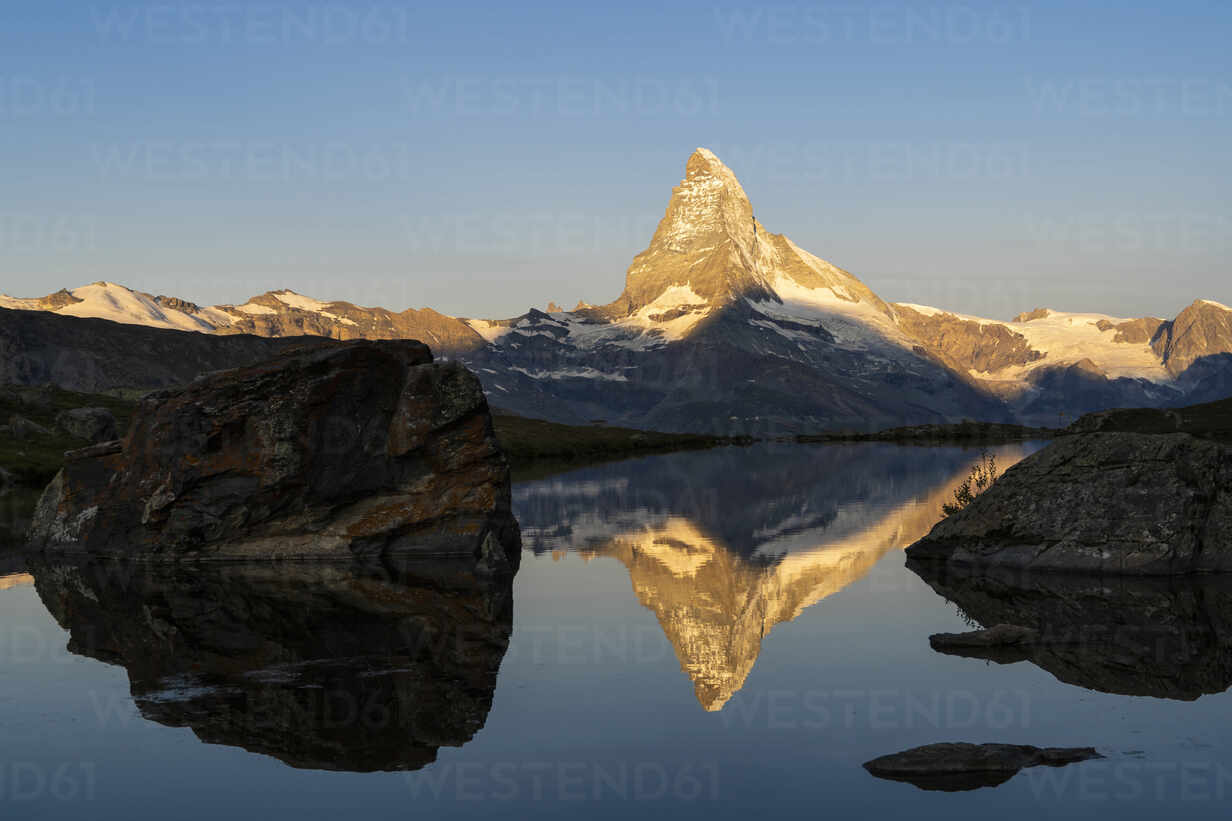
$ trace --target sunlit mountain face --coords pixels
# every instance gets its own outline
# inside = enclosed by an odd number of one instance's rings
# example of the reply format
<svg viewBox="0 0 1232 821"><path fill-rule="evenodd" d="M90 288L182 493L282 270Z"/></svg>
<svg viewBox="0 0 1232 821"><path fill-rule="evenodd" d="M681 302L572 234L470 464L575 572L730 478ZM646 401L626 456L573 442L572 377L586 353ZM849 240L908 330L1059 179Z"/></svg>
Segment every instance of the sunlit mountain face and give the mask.
<svg viewBox="0 0 1232 821"><path fill-rule="evenodd" d="M916 449L874 444L819 448L775 445L651 458L584 470L515 487L514 502L526 546L534 551L616 559L627 568L637 600L655 614L704 710L719 711L744 683L757 660L763 639L777 626L862 578L882 559L921 538L942 515L941 507L981 455L961 448ZM1009 467L1037 448L1028 444L996 448L994 454L1000 467Z"/></svg>

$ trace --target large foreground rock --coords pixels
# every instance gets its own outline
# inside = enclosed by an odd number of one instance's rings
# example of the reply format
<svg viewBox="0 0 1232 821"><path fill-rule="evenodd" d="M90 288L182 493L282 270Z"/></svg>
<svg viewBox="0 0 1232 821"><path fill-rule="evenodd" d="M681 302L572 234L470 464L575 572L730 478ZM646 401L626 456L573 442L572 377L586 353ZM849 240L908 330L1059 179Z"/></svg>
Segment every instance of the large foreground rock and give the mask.
<svg viewBox="0 0 1232 821"><path fill-rule="evenodd" d="M149 558L310 558L405 555L475 556L492 569L517 565L519 534L511 513L509 468L495 441L486 401L476 378L457 363L434 364L428 348L413 340L320 345L293 352L259 365L207 375L185 388L152 394L140 403L125 439L68 453L66 464L41 497L31 530L31 541L52 551Z"/></svg>
<svg viewBox="0 0 1232 821"><path fill-rule="evenodd" d="M1008 780L1023 768L1045 765L1055 767L1102 757L1094 748L1041 748L1025 745L954 743L936 743L922 746L871 760L863 765L872 775L882 778L909 782L922 789L933 790L957 791L996 786Z"/></svg>
<svg viewBox="0 0 1232 821"><path fill-rule="evenodd" d="M939 561L960 565L1025 569L1154 575L1232 571L1232 452L1225 445L1184 434L1095 433L1062 438L1014 466L962 511L939 522L927 536L906 551L916 561Z"/></svg>

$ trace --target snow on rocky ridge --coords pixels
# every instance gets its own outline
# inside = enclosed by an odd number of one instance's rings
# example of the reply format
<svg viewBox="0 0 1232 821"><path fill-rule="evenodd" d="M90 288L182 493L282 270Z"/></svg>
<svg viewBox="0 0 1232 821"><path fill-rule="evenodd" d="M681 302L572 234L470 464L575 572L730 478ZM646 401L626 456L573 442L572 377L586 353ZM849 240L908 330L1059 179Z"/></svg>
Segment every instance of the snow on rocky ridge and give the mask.
<svg viewBox="0 0 1232 821"><path fill-rule="evenodd" d="M748 311L747 329L779 344L755 345L759 354L780 355L783 350L798 349L805 358L827 346L903 364L927 350L967 378L1026 390L1038 369L1087 361L1109 378L1128 377L1159 383L1174 381L1177 369L1167 367L1173 327L1164 320L1038 310L1009 322L958 314L911 303L888 304L854 276L760 226L739 180L712 152L700 147L691 157L648 247L631 262L622 294L612 303L595 307L582 303L573 312L534 312L509 320L459 319L428 311L395 313L316 299L283 289L254 297L244 304L200 307L179 299L152 296L106 281L32 300L0 296L0 307L46 311L160 328L211 333L255 333L269 336L310 333L346 338L416 334L446 353L460 340L499 351L567 351L570 358L550 366L541 361L519 365L521 374L539 381L555 379L624 380L624 375L584 360L602 349L632 352L651 352L688 339L708 320L734 308ZM1224 348L1225 326L1232 328L1232 308L1202 299L1186 311L1229 315L1212 332L1188 333L1183 364Z"/></svg>

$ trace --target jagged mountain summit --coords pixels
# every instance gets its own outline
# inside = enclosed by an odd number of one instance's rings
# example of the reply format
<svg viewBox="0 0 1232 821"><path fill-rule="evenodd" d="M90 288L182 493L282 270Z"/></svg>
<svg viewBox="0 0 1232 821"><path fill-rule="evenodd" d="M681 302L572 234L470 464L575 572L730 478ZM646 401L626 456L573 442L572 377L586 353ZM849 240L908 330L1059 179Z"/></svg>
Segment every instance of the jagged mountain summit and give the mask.
<svg viewBox="0 0 1232 821"><path fill-rule="evenodd" d="M460 358L477 371L495 407L573 424L597 420L658 429L767 432L871 428L972 418L1055 423L1066 416L1114 406L1161 406L1214 399L1232 392L1232 308L1199 299L1171 320L1151 317L1126 318L1035 309L1006 323L909 303L887 303L857 278L762 227L737 177L710 150L694 151L647 248L632 260L621 295L606 305L579 302L574 311L538 311L503 320L450 317L427 308L400 312L322 301L287 290L264 293L243 304L202 307L181 298L140 293L105 281L33 300L0 297L0 307L223 335L248 334L269 337L319 335L342 339L419 338L441 355Z"/></svg>
<svg viewBox="0 0 1232 821"><path fill-rule="evenodd" d="M676 188L648 249L635 257L627 273L625 290L615 304L635 311L677 288L688 290L712 308L746 299L756 302L781 302L784 290L789 294L795 288L830 289L835 297L852 303L867 302L892 318L890 309L855 277L799 249L784 236L768 233L754 217L752 206L735 175L710 151L701 147L689 158L684 181Z"/></svg>

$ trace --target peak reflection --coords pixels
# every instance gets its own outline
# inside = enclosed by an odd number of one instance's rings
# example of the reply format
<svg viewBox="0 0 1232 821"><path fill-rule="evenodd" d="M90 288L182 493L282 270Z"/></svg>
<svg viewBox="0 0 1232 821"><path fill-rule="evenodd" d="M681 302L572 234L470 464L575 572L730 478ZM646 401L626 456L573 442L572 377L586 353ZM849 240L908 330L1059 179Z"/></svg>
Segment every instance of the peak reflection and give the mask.
<svg viewBox="0 0 1232 821"><path fill-rule="evenodd" d="M704 710L719 711L742 686L757 660L763 639L780 623L792 621L806 609L861 579L889 552L902 549L922 537L941 516L941 506L977 459L977 454L957 448L917 449L875 444L815 448L767 446L658 457L605 466L515 487L515 506L526 545L536 552L571 551L586 557L611 557L626 566L637 600L655 614ZM996 449L998 462L1005 467L1023 458L1032 448L1016 445Z"/></svg>

